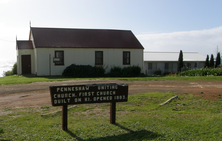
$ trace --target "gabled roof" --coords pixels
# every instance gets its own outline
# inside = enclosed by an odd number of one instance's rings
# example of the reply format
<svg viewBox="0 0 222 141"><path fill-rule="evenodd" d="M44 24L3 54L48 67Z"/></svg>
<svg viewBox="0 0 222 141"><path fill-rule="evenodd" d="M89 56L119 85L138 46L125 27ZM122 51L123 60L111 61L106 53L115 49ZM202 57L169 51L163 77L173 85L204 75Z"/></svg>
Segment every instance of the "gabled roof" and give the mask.
<svg viewBox="0 0 222 141"><path fill-rule="evenodd" d="M144 52L144 61L151 62L173 62L178 61L179 56L179 52ZM183 52L183 61L189 61L187 62L198 61L204 61L206 60L206 56L200 54L196 52Z"/></svg>
<svg viewBox="0 0 222 141"><path fill-rule="evenodd" d="M128 48L143 49L143 47L134 35L130 30L116 30L94 29L79 29L57 28L37 28L31 27L31 33L33 37L34 43L36 48L45 47L51 47L55 48L55 47L76 48Z"/></svg>
<svg viewBox="0 0 222 141"><path fill-rule="evenodd" d="M17 41L17 49L33 49L33 46L32 41Z"/></svg>

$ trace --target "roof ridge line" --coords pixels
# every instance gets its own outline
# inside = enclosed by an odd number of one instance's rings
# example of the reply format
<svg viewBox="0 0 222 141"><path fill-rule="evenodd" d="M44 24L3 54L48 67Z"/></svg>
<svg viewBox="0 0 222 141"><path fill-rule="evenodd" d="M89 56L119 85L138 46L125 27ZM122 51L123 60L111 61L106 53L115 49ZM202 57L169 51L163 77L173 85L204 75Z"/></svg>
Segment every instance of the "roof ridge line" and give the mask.
<svg viewBox="0 0 222 141"><path fill-rule="evenodd" d="M70 29L77 30L102 30L100 31L105 30L103 31L107 30L112 31L110 30L117 31L129 31L133 32L131 30L123 29L104 29L90 28L73 28L69 27L65 28L59 27L31 27L31 29L36 29L34 28L39 29L59 29L72 30Z"/></svg>

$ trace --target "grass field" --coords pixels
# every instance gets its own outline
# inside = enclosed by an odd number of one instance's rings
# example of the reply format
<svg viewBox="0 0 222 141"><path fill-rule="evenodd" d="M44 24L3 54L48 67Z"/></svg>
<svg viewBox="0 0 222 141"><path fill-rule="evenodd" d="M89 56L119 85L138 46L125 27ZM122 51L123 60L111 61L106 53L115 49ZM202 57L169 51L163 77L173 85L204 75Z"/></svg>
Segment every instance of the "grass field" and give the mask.
<svg viewBox="0 0 222 141"><path fill-rule="evenodd" d="M200 99L202 98L191 94L177 94L178 98L177 98L163 106L160 106L161 103L176 95L176 94L168 92L170 93L143 93L136 95L129 96L128 102L117 103L116 120L117 124L109 124L109 103L97 104L81 104L69 109L68 114L68 131L62 131L62 116L61 112L51 113L62 109L62 107L43 106L39 107L20 108L14 109L6 108L1 112L0 121L0 140L34 140L61 141L65 140L92 141L110 141L114 140L121 141L130 140L134 141L147 140L212 140L222 140L222 132L221 128L222 122L222 116L221 112L222 106L222 100L220 94L215 101Z"/></svg>
<svg viewBox="0 0 222 141"><path fill-rule="evenodd" d="M73 80L77 80L102 79L114 79L130 81L149 81L154 80L152 81L165 80L179 80L183 81L188 80L188 81L199 80L205 80L222 81L222 76L201 76L185 77L175 76L157 77L119 77L111 78L107 77L97 78L78 78L60 77L61 76L55 77L29 77L14 75L16 76L10 76L0 77L0 83L1 85L18 84L22 84L35 82L50 81L60 81Z"/></svg>
<svg viewBox="0 0 222 141"><path fill-rule="evenodd" d="M222 124L222 115L221 111L222 107L222 101L221 94L216 95L216 100L207 100L203 99L199 96L195 96L191 94L177 94L168 92L170 93L141 93L137 95L133 95L129 96L128 102L117 103L116 124L109 124L109 103L97 104L81 104L69 109L68 114L68 131L62 131L62 116L61 112L55 112L62 110L61 106L57 107L47 106L23 108L6 108L0 111L0 141L7 140L48 140L56 140L60 141L64 140L93 141L115 140L119 141L132 140L210 140L221 140L222 136L221 126ZM84 80L89 78L79 78L47 77L34 77L14 76L0 77L0 84L4 85L15 84L21 84L44 81ZM218 76L194 77L187 77L169 76L167 77L143 77L121 78L91 78L89 79L114 79L130 81L163 81L168 80L191 81L197 80L210 81L221 81L222 77ZM159 106L163 102L176 95L179 97L164 106Z"/></svg>

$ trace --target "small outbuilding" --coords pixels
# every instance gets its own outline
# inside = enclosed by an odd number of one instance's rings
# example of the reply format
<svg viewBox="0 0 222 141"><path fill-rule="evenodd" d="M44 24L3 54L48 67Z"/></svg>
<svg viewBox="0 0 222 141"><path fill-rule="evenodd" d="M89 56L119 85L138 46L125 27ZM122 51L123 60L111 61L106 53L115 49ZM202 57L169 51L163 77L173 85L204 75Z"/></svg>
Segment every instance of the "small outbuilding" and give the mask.
<svg viewBox="0 0 222 141"><path fill-rule="evenodd" d="M61 75L66 67L72 64L81 65L101 66L105 68L106 73L109 72L112 67L117 66L122 68L129 66L140 66L142 71L144 62L143 57L143 47L133 33L129 30L119 30L97 29L86 29L64 28L46 28L30 27L29 40L24 41L20 40L16 40L17 58L17 71L19 75L24 74L33 74L37 76L42 76Z"/></svg>
<svg viewBox="0 0 222 141"><path fill-rule="evenodd" d="M156 73L156 72L160 72L163 74L175 73L177 72L178 64L179 52L144 52L144 73L148 75L152 75ZM184 69L188 69L203 68L206 58L207 57L196 52L184 52L183 55Z"/></svg>

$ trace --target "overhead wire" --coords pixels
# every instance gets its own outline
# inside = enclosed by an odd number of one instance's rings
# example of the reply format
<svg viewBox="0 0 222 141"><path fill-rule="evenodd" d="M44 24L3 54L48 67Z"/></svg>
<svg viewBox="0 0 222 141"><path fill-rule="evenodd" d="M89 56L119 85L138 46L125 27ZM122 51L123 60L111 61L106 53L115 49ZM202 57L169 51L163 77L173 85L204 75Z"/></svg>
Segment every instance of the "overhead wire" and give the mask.
<svg viewBox="0 0 222 141"><path fill-rule="evenodd" d="M16 41L11 41L3 39L0 39L0 41L11 42L15 43L14 42Z"/></svg>

